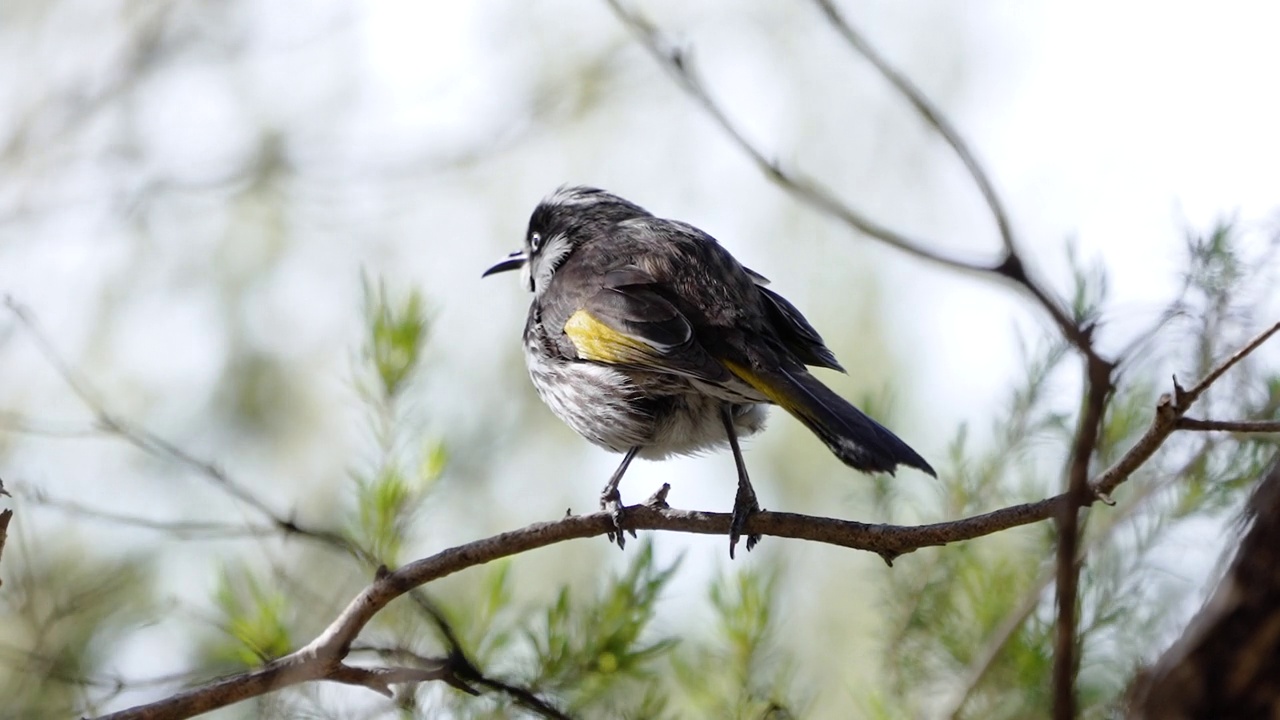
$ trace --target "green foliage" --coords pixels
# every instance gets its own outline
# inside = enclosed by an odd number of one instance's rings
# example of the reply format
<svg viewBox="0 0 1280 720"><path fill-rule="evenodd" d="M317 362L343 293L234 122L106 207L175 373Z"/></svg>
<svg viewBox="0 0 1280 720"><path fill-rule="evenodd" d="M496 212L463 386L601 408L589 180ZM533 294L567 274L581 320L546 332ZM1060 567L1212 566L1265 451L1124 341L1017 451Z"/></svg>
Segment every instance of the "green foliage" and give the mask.
<svg viewBox="0 0 1280 720"><path fill-rule="evenodd" d="M423 451L421 460L414 464L412 475L393 458L386 458L373 477L356 476L356 506L355 535L360 545L382 564L393 566L398 563L404 543L411 535L417 513L443 473L447 460L447 454L442 443L434 442Z"/></svg>
<svg viewBox="0 0 1280 720"><path fill-rule="evenodd" d="M293 650L292 635L289 625L291 613L289 599L279 590L269 586L270 580L258 577L248 570L223 568L213 599L221 616L219 625L223 632L222 638L209 644L203 652L210 662L229 671L254 667Z"/></svg>
<svg viewBox="0 0 1280 720"><path fill-rule="evenodd" d="M1074 241L1069 240L1066 246L1067 254L1067 262L1073 278L1073 290L1071 300L1072 316L1076 323L1085 326L1095 323L1100 317L1108 295L1109 283L1105 267L1099 259L1087 264L1078 256L1078 249Z"/></svg>
<svg viewBox="0 0 1280 720"><path fill-rule="evenodd" d="M697 643L688 643L673 659L676 679L697 717L738 718L791 718L795 704L789 697L795 671L793 662L777 649L777 622L773 611L778 589L778 575L760 570L743 570L716 578L710 588L709 599L716 616L715 633Z"/></svg>
<svg viewBox="0 0 1280 720"><path fill-rule="evenodd" d="M356 498L352 532L356 542L375 563L394 567L399 561L405 542L410 538L417 513L444 473L448 460L447 446L437 438L419 444L411 451L402 450L406 430L398 415L398 401L408 381L421 365L422 353L429 335L429 325L421 295L414 290L402 298L393 297L382 282L375 284L365 279L366 342L361 358L365 364L364 372L374 378L376 382L363 384L365 398L378 438L379 451L371 470L353 472Z"/></svg>
<svg viewBox="0 0 1280 720"><path fill-rule="evenodd" d="M644 541L626 571L609 582L599 597L591 601L575 601L567 588L562 588L537 624L526 630L526 637L534 650L536 672L530 679L530 684L569 698L571 707L585 709L593 706L618 708L621 696L633 692L637 683L654 679L654 662L673 648L677 640L671 637L649 638L649 626L654 617L657 601L679 566L678 561L666 567L658 567L654 560L652 544Z"/></svg>
<svg viewBox="0 0 1280 720"><path fill-rule="evenodd" d="M506 674L508 681L529 689L574 717L665 718L704 717L782 720L796 715L788 695L795 664L777 646L774 606L778 587L775 574L762 571L743 571L718 578L710 587L707 600L716 621L706 627L691 627L692 613L678 613L672 626L659 631L653 626L663 596L679 568L679 560L663 567L655 562L652 544L643 542L624 571L608 579L592 597L584 598L563 587L544 605L521 606L516 602L508 563L493 567L459 619L460 627L478 650L476 656L485 668ZM520 712L510 699L495 695L472 698L456 694L438 697L435 707L446 707L452 717L505 718Z"/></svg>
<svg viewBox="0 0 1280 720"><path fill-rule="evenodd" d="M372 284L366 277L364 284L366 327L367 333L363 355L374 371L379 383L380 394L385 398L394 398L400 394L420 361L421 352L428 335L429 325L421 293L412 290L402 301L391 297L383 283Z"/></svg>

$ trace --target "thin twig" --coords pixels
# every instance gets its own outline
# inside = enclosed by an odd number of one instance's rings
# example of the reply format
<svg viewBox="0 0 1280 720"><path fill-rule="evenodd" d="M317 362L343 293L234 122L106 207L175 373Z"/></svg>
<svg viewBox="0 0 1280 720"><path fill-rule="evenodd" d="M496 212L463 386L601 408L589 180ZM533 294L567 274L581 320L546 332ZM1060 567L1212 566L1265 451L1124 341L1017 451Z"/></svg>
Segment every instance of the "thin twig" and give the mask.
<svg viewBox="0 0 1280 720"><path fill-rule="evenodd" d="M996 265L946 255L931 249L923 242L909 237L881 224L838 200L832 192L813 180L792 171L783 170L778 162L769 158L742 133L710 95L699 77L693 72L688 54L670 44L655 27L639 15L624 7L619 0L606 0L616 15L635 36L640 43L757 166L771 180L798 199L838 219L861 233L879 240L910 255L949 268L970 271L990 271Z"/></svg>
<svg viewBox="0 0 1280 720"><path fill-rule="evenodd" d="M70 424L59 424L47 421L36 420L15 412L7 411L0 411L0 431L27 435L57 438L87 438L106 435L101 428Z"/></svg>
<svg viewBox="0 0 1280 720"><path fill-rule="evenodd" d="M1007 254L1016 255L1014 234L1006 211L988 175L954 125L927 97L920 88L889 62L869 43L864 35L853 27L831 0L814 0L832 25L853 49L873 65L876 69L913 107L920 116L940 135L956 154L978 187L996 222L1001 240Z"/></svg>
<svg viewBox="0 0 1280 720"><path fill-rule="evenodd" d="M1157 406L1154 419L1136 443L1114 464L1092 482L1092 491L1106 502L1110 493L1151 457L1169 435L1177 429L1178 422L1190 408L1191 404L1227 371L1280 330L1279 321L1254 337L1251 341L1214 367L1207 375L1189 390L1181 388L1175 379L1173 393L1162 396Z"/></svg>
<svg viewBox="0 0 1280 720"><path fill-rule="evenodd" d="M211 539L260 538L284 535L278 526L240 525L213 521L169 521L104 510L70 500L51 497L44 493L20 493L20 498L35 505L48 508L84 519L115 524L167 533L178 539L200 540Z"/></svg>
<svg viewBox="0 0 1280 720"><path fill-rule="evenodd" d="M42 354L72 391L94 415L100 431L124 440L150 455L167 459L189 467L228 495L257 511L282 533L305 538L369 561L365 551L340 533L299 523L295 518L278 512L245 486L235 480L223 469L214 463L200 458L160 436L111 413L88 381L61 356L33 313L14 298L6 296L5 305L28 333Z"/></svg>
<svg viewBox="0 0 1280 720"><path fill-rule="evenodd" d="M1280 322L1277 322L1257 335L1248 343L1236 351L1224 361L1220 363L1208 374L1189 390L1183 390L1177 383L1175 378L1175 403L1180 415L1185 412L1200 396L1224 374L1272 337L1275 333L1280 332Z"/></svg>

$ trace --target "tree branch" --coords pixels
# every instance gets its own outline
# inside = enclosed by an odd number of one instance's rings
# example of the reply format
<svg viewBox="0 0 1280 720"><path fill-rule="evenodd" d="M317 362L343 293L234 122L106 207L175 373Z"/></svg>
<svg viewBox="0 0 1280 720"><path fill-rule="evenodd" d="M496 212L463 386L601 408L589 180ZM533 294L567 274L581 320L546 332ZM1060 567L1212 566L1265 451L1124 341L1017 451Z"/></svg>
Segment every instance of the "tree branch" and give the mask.
<svg viewBox="0 0 1280 720"><path fill-rule="evenodd" d="M391 571L382 572L308 645L259 669L187 691L161 701L106 716L112 720L185 717L304 682L323 679L363 685L383 693L393 683L441 679L466 689L478 684L505 690L507 686L482 678L454 645L447 672L429 676L394 669L358 671L342 664L363 628L390 602L434 580L505 557L570 540L605 535L617 528L612 514L603 512L540 523L449 549ZM915 526L872 524L778 512L761 512L750 517L744 530L754 534L814 541L877 553L890 564L895 558L918 549L971 539L1051 518L1104 499L1150 457L1174 431L1190 403L1230 368L1280 330L1280 321L1212 369L1205 378L1187 391L1174 384L1179 403L1168 394L1161 398L1148 431L1115 464L1084 485L1084 492L1068 492L1035 502L1017 505L958 520ZM668 508L657 494L654 504L629 506L622 511L622 530L660 530L705 534L728 535L732 515ZM1096 438L1078 444L1091 451Z"/></svg>
<svg viewBox="0 0 1280 720"><path fill-rule="evenodd" d="M1174 378L1174 393L1162 395L1158 403L1153 422L1130 450L1093 482L1092 489L1099 498L1109 503L1109 494L1135 470L1149 459L1171 433L1178 429L1178 423L1196 400L1228 370L1247 356L1280 330L1280 322L1277 322L1254 337L1251 341L1214 367L1206 376L1189 390L1183 389Z"/></svg>
<svg viewBox="0 0 1280 720"><path fill-rule="evenodd" d="M868 61L912 106L920 116L938 133L957 155L976 184L994 218L1007 255L1016 255L1014 235L1008 216L989 176L974 155L969 146L946 116L926 97L921 89L889 62L868 42L863 34L852 26L831 0L814 0L834 28L856 52Z"/></svg>
<svg viewBox="0 0 1280 720"><path fill-rule="evenodd" d="M257 525L237 524L215 521L170 521L105 510L70 500L52 497L41 491L29 492L25 488L19 487L19 496L24 501L83 519L167 533L174 538L184 540L228 539L245 539L282 536L289 534L274 525Z"/></svg>
<svg viewBox="0 0 1280 720"><path fill-rule="evenodd" d="M890 65L861 38L855 48L870 60L879 72L920 111L922 107L928 110L922 117L944 137L966 165L986 196L1000 228L1004 251L998 259L984 261L947 255L929 247L927 243L894 230L839 200L833 192L813 179L793 170L784 169L778 161L771 159L742 133L711 95L693 67L688 53L669 41L657 27L622 4L621 0L606 0L618 19L630 30L640 44L753 162L766 177L798 200L838 220L857 232L873 238L910 255L947 268L972 272L1010 282L1030 295L1048 314L1067 340L1092 362L1102 362L1092 345L1092 326L1077 323L1054 296L1029 274L1003 210L980 165L955 130L901 73Z"/></svg>
<svg viewBox="0 0 1280 720"><path fill-rule="evenodd" d="M699 76L693 71L688 54L668 41L657 28L639 15L624 7L619 0L605 0L617 17L633 34L642 46L704 110L754 163L765 176L797 199L839 220L857 231L913 256L945 267L968 271L991 272L996 264L945 255L930 248L923 242L891 229L843 203L828 189L813 180L793 171L784 170L777 161L769 158L743 134L711 96Z"/></svg>
<svg viewBox="0 0 1280 720"><path fill-rule="evenodd" d="M498 559L569 540L604 535L615 528L611 514L602 512L537 524L455 547L378 576L312 643L259 669L218 680L153 703L103 716L103 720L142 720L184 718L300 683L318 680L350 681L356 676L342 664L358 635L373 617L393 600L426 583ZM818 541L845 547L868 550L889 558L924 547L973 538L1049 518L1065 495L1038 502L1012 507L958 521L911 527L877 525L785 513L763 512L749 518L747 529L754 533ZM622 527L628 530L657 530L728 535L732 515L725 513L706 513L640 505L624 508ZM356 682L382 692L382 683Z"/></svg>
<svg viewBox="0 0 1280 720"><path fill-rule="evenodd" d="M1177 420L1177 429L1195 431L1222 431L1236 433L1280 433L1280 421L1230 421L1202 419L1183 417Z"/></svg>
<svg viewBox="0 0 1280 720"><path fill-rule="evenodd" d="M1091 338L1086 334L1089 351L1086 355L1086 404L1078 422L1069 465L1066 493L1069 499L1056 519L1058 528L1056 555L1056 597L1057 615L1053 672L1054 716L1057 720L1074 720L1076 714L1074 684L1077 667L1077 615L1079 568L1083 560L1079 552L1081 528L1079 509L1090 503L1089 480L1090 463L1094 456L1107 404L1114 389L1112 379L1113 363L1103 359L1093 350Z"/></svg>

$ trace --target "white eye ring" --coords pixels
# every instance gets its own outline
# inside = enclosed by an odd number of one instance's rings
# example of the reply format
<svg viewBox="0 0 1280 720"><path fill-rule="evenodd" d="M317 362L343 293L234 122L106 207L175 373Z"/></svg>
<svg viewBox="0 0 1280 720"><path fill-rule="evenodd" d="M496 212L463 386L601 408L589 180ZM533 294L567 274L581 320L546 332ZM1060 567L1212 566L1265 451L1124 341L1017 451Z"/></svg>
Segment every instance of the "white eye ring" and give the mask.
<svg viewBox="0 0 1280 720"><path fill-rule="evenodd" d="M533 232L530 239L531 248L535 251L539 250L542 244L543 240L542 235L537 232Z"/></svg>

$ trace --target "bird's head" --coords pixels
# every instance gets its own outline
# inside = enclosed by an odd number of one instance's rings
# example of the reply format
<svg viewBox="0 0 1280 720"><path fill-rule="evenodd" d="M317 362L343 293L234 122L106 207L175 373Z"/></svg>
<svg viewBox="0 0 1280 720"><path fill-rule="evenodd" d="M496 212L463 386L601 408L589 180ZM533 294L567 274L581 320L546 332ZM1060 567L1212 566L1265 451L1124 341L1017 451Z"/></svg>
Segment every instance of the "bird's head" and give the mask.
<svg viewBox="0 0 1280 720"><path fill-rule="evenodd" d="M517 269L521 270L522 284L537 296L544 291L555 272L578 246L594 238L602 237L614 224L632 218L650 216L646 210L624 199L599 189L579 186L561 188L538 204L531 215L522 248L510 254L484 272L484 276Z"/></svg>

